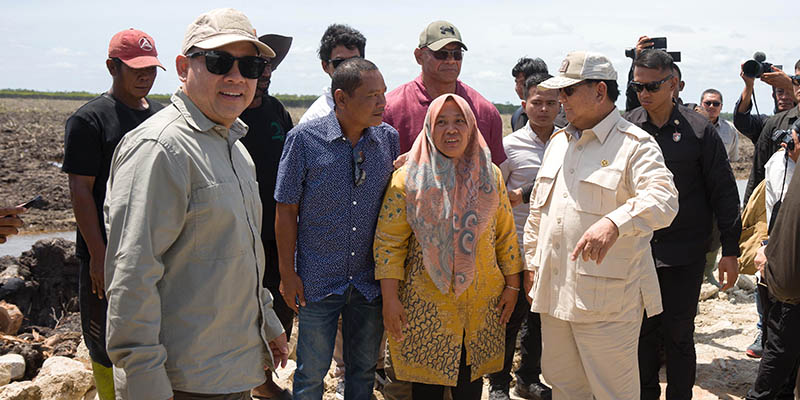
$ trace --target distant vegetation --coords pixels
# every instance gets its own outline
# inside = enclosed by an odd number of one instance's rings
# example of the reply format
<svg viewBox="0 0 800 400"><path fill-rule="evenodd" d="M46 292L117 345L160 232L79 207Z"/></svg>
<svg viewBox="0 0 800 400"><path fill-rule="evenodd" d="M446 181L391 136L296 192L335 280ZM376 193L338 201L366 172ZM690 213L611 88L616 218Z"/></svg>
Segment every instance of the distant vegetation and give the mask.
<svg viewBox="0 0 800 400"><path fill-rule="evenodd" d="M55 99L80 100L88 100L97 96L97 93L91 93L83 91L59 92L48 92L23 89L0 89L0 97L13 98L32 98ZM316 100L317 95L272 94L277 98L287 107L292 107L307 108ZM493 103L501 114L513 114L519 105L507 103ZM147 98L163 103L168 103L171 95L167 94L151 94ZM732 113L721 113L721 117L726 120L732 120Z"/></svg>

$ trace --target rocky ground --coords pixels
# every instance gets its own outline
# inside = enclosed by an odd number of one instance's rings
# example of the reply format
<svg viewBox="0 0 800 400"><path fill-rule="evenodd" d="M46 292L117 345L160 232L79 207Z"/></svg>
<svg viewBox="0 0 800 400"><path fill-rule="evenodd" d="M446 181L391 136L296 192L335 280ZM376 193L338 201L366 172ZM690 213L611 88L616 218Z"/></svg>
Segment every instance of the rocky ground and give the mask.
<svg viewBox="0 0 800 400"><path fill-rule="evenodd" d="M43 370L49 374L51 370L59 370L63 357L86 361L77 350L80 343L75 292L77 285L76 265L70 242L60 240L39 244L19 258L0 257L0 299L17 304L24 317L21 330L15 335L2 337L0 355L14 352L23 355L25 365L23 379L30 379ZM31 210L25 217L25 233L71 230L76 227L71 211L66 175L59 170L63 156L63 129L66 118L85 102L66 100L35 100L0 98L0 205L19 204L40 193L48 201L43 210ZM696 334L698 361L697 383L695 389L695 399L741 399L755 377L758 362L745 356L743 351L755 337L755 307L751 290L745 288L713 296L700 303ZM33 388L35 380L0 390L0 400L8 398L67 398L62 396L46 397L40 389ZM740 137L740 152L744 159L732 166L738 179L747 178L753 147L748 139ZM325 399L333 399L335 390L334 379L328 378ZM289 367L277 373L287 385L293 371L291 362ZM15 397L14 393L32 393L39 390L39 397ZM48 357L60 362L54 367L43 368ZM303 109L289 109L296 122L302 114ZM508 115L503 115L506 134L510 132ZM85 378L85 373L77 373Z"/></svg>

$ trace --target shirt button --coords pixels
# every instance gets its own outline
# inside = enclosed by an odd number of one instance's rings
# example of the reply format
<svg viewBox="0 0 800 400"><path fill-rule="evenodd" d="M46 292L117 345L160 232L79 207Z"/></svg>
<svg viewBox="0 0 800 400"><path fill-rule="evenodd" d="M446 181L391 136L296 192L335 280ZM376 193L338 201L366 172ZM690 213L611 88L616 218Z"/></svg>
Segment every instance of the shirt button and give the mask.
<svg viewBox="0 0 800 400"><path fill-rule="evenodd" d="M572 174L573 174L575 170L573 169L575 168L570 168L569 173Z"/></svg>
<svg viewBox="0 0 800 400"><path fill-rule="evenodd" d="M355 252L351 252L351 256L355 256Z"/></svg>
<svg viewBox="0 0 800 400"><path fill-rule="evenodd" d="M348 277L350 281L351 280L354 278L351 276Z"/></svg>
<svg viewBox="0 0 800 400"><path fill-rule="evenodd" d="M568 196L567 192L564 192L562 196L563 198L567 198Z"/></svg>
<svg viewBox="0 0 800 400"><path fill-rule="evenodd" d="M355 231L358 229L356 227L352 227L352 230Z"/></svg>
<svg viewBox="0 0 800 400"><path fill-rule="evenodd" d="M353 201L352 203L353 205L357 205L357 201Z"/></svg>
<svg viewBox="0 0 800 400"><path fill-rule="evenodd" d="M582 149L583 151L583 147L582 145L578 145L577 148L577 150L581 151Z"/></svg>
<svg viewBox="0 0 800 400"><path fill-rule="evenodd" d="M559 249L560 248L560 244L559 243L555 243L554 246L555 249Z"/></svg>
<svg viewBox="0 0 800 400"><path fill-rule="evenodd" d="M558 273L558 269L554 268L553 273L553 275L556 275L557 277Z"/></svg>
<svg viewBox="0 0 800 400"><path fill-rule="evenodd" d="M560 217L558 218L557 219L557 224L561 224L562 220Z"/></svg>

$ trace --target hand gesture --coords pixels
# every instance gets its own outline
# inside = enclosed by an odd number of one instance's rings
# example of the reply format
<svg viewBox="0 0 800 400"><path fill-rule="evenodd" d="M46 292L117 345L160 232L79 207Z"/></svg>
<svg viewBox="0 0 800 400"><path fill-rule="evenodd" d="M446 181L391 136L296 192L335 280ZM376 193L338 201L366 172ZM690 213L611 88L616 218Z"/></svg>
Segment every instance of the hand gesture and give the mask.
<svg viewBox="0 0 800 400"><path fill-rule="evenodd" d="M271 352L273 357L274 363L273 369L277 369L279 367L285 367L287 363L288 359L288 346L286 334L285 332L269 342L269 348Z"/></svg>
<svg viewBox="0 0 800 400"><path fill-rule="evenodd" d="M643 51L649 48L653 47L654 44L653 41L646 35L639 38L635 47L635 54L638 59L639 54Z"/></svg>
<svg viewBox="0 0 800 400"><path fill-rule="evenodd" d="M737 280L738 276L738 260L736 256L722 256L718 264L718 281L722 284L724 281L724 284L720 290L724 291L733 287ZM726 277L727 275L727 279L723 279Z"/></svg>
<svg viewBox="0 0 800 400"><path fill-rule="evenodd" d="M25 208L18 206L16 207L0 208L0 243L5 243L7 237L18 233L18 228L23 226L23 221L17 216L27 211Z"/></svg>
<svg viewBox="0 0 800 400"><path fill-rule="evenodd" d="M576 260L578 256L582 256L583 261L595 260L597 264L601 263L604 258L619 236L619 231L616 225L609 219L604 217L589 227L580 239L571 254L571 260Z"/></svg>

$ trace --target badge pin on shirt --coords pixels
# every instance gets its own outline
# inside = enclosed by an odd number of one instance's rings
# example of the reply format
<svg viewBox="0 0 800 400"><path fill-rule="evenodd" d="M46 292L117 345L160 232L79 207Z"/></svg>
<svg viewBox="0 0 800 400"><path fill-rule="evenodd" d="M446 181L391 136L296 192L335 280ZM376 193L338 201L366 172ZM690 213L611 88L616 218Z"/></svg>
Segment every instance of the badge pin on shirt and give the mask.
<svg viewBox="0 0 800 400"><path fill-rule="evenodd" d="M681 133L679 132L675 132L674 134L673 132L672 138L674 142L679 142L681 138Z"/></svg>
<svg viewBox="0 0 800 400"><path fill-rule="evenodd" d="M607 167L609 165L609 161L604 159L602 159L600 165L601 163L601 167Z"/></svg>

